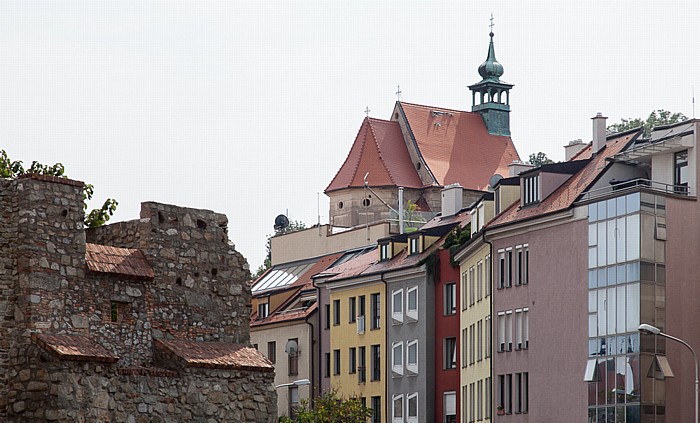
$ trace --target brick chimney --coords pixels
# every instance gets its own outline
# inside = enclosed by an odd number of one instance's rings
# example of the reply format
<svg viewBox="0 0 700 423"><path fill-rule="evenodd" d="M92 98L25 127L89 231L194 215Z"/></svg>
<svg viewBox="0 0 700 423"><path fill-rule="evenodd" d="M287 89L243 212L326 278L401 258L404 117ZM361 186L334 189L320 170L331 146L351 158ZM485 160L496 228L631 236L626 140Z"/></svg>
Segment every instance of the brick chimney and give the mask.
<svg viewBox="0 0 700 423"><path fill-rule="evenodd" d="M607 117L604 117L599 111L596 116L592 118L593 123L592 128L593 137L592 146L592 153L595 154L600 151L601 148L605 146L606 140L606 121Z"/></svg>

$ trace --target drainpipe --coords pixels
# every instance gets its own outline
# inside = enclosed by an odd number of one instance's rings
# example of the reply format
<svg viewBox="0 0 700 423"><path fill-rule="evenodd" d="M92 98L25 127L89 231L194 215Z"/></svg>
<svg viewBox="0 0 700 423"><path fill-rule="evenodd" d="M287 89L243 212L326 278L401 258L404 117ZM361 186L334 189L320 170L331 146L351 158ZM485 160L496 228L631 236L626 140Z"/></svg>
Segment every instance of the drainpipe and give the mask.
<svg viewBox="0 0 700 423"><path fill-rule="evenodd" d="M319 304L318 311L318 327L317 346L318 352L319 368L323 360L322 343L322 320L323 316L321 316L322 312L321 303L321 288L316 285L316 280L312 279L312 286L316 287L317 295L317 303ZM322 376L323 372L319 370L318 375L318 381L316 381L319 395L322 393ZM312 367L312 378L314 372Z"/></svg>
<svg viewBox="0 0 700 423"><path fill-rule="evenodd" d="M308 321L309 315L305 316L305 322L310 328L311 339L310 340L309 351L311 351L311 356L310 358L311 362L310 371L311 369L310 379L312 382L310 388L310 397L312 407L317 395L315 391L315 386L317 386L315 382L315 362L313 354L314 334L314 325ZM318 314L320 316L320 310L319 309ZM320 360L320 354L319 356L319 362ZM320 318L319 316L319 322Z"/></svg>
<svg viewBox="0 0 700 423"><path fill-rule="evenodd" d="M380 280L383 282L385 290L385 303L387 312L385 314L385 320L388 322L385 326L385 340L384 344L388 350L385 355L387 358L387 363L389 363L389 357L388 333L389 325L388 314L390 309L389 304L387 293L387 282L384 278L385 273L383 271L380 275ZM386 375L384 379L385 391L385 408L384 412L387 417L391 414L388 414L390 410L389 405L390 401L389 400L388 389L389 371L388 373L389 364L384 365L386 371Z"/></svg>
<svg viewBox="0 0 700 423"><path fill-rule="evenodd" d="M491 294L490 303L490 315L492 324L490 337L491 341L490 372L489 370L491 381L491 407L490 414L493 422L494 410L494 388L495 384L494 377L494 366L493 364L495 355L493 354L494 350L493 346L494 344L493 339L494 327L494 298L495 292L493 284L493 268L494 264L493 247L493 243L486 239L486 231L482 229L482 238L483 242L489 245L489 252L491 259L491 268L487 270L490 272L491 285L490 290Z"/></svg>

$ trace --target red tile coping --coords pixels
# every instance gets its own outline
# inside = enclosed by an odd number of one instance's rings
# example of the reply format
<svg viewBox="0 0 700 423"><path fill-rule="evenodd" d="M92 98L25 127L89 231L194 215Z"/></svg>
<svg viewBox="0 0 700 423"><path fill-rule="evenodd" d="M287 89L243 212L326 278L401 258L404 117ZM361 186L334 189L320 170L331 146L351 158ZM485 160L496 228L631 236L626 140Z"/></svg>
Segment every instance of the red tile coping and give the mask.
<svg viewBox="0 0 700 423"><path fill-rule="evenodd" d="M33 341L40 347L56 356L61 360L112 363L116 363L120 358L112 354L106 349L96 342L85 336L77 335L53 335L38 333L32 335Z"/></svg>
<svg viewBox="0 0 700 423"><path fill-rule="evenodd" d="M231 369L273 372L274 368L272 364L262 353L255 349L241 344L218 342L209 342L185 340L172 340L154 339L154 345L155 349L180 362L186 367L193 367L217 369Z"/></svg>
<svg viewBox="0 0 700 423"><path fill-rule="evenodd" d="M63 177L59 177L47 175L38 174L34 173L30 173L26 174L18 175L17 179L30 179L42 181L52 182L66 185L80 187L84 187L84 182L70 179Z"/></svg>
<svg viewBox="0 0 700 423"><path fill-rule="evenodd" d="M154 278L154 272L141 251L136 249L121 248L96 244L86 243L86 263L89 270L96 272L117 274L152 279Z"/></svg>
<svg viewBox="0 0 700 423"><path fill-rule="evenodd" d="M158 377L177 377L179 376L177 372L172 370L160 368L152 367L124 367L117 369L117 373L121 375L151 376Z"/></svg>

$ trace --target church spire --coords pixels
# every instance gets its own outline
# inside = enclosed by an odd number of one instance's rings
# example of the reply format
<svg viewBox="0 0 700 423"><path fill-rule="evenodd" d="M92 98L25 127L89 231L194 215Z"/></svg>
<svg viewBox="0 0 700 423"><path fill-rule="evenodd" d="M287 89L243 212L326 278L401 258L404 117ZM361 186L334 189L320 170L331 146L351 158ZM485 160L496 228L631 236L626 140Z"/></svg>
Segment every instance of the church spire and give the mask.
<svg viewBox="0 0 700 423"><path fill-rule="evenodd" d="M478 71L483 79L479 82L468 87L472 92L472 112L480 112L490 134L496 135L510 136L509 119L509 93L513 85L500 80L504 72L503 66L496 59L493 38L493 15L490 24L491 31L489 35L490 41L486 60L479 66Z"/></svg>

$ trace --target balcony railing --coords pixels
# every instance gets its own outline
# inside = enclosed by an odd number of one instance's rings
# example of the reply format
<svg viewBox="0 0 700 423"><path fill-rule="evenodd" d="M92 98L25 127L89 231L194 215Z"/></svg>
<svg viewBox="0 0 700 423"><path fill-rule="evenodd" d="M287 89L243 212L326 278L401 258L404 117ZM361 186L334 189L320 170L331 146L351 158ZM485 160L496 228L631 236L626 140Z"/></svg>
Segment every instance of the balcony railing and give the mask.
<svg viewBox="0 0 700 423"><path fill-rule="evenodd" d="M647 179L638 178L614 183L608 186L589 191L584 193L578 202L586 202L601 197L607 196L611 194L621 194L627 191L634 191L640 188L652 191L669 194L680 195L689 195L689 187L685 185L673 185Z"/></svg>

